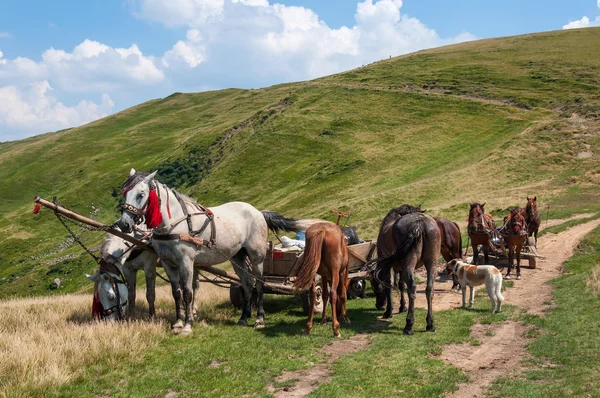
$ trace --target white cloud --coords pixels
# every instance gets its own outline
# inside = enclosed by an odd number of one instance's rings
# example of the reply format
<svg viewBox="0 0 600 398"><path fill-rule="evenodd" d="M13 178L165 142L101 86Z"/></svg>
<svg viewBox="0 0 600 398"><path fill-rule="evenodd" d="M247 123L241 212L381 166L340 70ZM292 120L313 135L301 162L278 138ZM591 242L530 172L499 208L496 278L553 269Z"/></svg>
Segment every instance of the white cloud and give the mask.
<svg viewBox="0 0 600 398"><path fill-rule="evenodd" d="M573 29L580 28L595 27L600 26L600 16L596 16L595 20L591 20L587 16L583 16L580 20L572 21L562 27L562 29ZM597 7L600 8L600 0L597 0Z"/></svg>
<svg viewBox="0 0 600 398"><path fill-rule="evenodd" d="M3 38L11 38L13 37L10 33L6 32L0 32L0 39Z"/></svg>
<svg viewBox="0 0 600 398"><path fill-rule="evenodd" d="M52 88L48 81L41 81L30 85L23 90L13 86L0 87L0 101L3 105L0 109L0 129L2 133L0 141L10 140L22 137L23 132L28 132L52 131L69 127L78 126L105 116L112 112L114 103L108 94L103 94L100 103L81 101L75 106L66 106L51 95Z"/></svg>
<svg viewBox="0 0 600 398"><path fill-rule="evenodd" d="M210 21L219 19L223 12L224 4L225 0L144 0L140 2L140 10L136 13L139 17L162 23L169 27L186 26L195 26ZM252 3L256 3L256 1L248 0Z"/></svg>

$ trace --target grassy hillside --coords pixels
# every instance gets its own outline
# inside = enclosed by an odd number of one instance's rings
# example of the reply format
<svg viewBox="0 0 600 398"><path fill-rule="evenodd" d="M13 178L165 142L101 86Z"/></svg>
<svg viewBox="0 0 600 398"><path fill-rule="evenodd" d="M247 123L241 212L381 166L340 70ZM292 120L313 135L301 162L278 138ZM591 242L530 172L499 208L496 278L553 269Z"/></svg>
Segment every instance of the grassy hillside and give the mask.
<svg viewBox="0 0 600 398"><path fill-rule="evenodd" d="M131 167L149 171L158 168L160 179L190 194L207 206L237 199L294 216L329 217L330 208L355 209L353 220L366 237L374 236L380 219L389 208L406 202L424 205L431 213L464 222L469 201L487 201L489 209L501 211L512 205L524 204L525 195L536 195L541 203L553 202L554 217L599 208L594 204L600 175L597 155L600 151L600 53L600 29L581 29L479 41L429 50L375 63L358 69L312 81L280 85L258 90L233 89L195 94L175 94L163 99L150 101L85 126L0 145L0 296L52 293L56 276L64 282L60 291L76 291L85 283L81 273L91 270L94 264L66 239L66 233L48 210L35 217L31 213L33 195L58 196L58 202L110 224L117 218L118 190ZM98 243L102 234L87 232L81 235L91 247Z"/></svg>

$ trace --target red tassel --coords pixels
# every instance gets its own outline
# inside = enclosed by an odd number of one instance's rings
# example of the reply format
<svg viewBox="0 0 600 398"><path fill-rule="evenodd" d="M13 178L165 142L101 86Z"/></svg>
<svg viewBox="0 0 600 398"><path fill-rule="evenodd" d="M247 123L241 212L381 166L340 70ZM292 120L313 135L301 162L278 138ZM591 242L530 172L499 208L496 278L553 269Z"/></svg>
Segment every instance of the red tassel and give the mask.
<svg viewBox="0 0 600 398"><path fill-rule="evenodd" d="M38 214L40 210L41 206L41 204L39 203L34 207L33 214Z"/></svg>
<svg viewBox="0 0 600 398"><path fill-rule="evenodd" d="M162 223L162 216L159 204L159 200L157 195L156 190L150 190L147 208L146 213L146 226L150 229L155 228Z"/></svg>
<svg viewBox="0 0 600 398"><path fill-rule="evenodd" d="M103 311L103 307L96 293L93 297L92 313L93 317L93 318L98 320L101 319L101 315Z"/></svg>

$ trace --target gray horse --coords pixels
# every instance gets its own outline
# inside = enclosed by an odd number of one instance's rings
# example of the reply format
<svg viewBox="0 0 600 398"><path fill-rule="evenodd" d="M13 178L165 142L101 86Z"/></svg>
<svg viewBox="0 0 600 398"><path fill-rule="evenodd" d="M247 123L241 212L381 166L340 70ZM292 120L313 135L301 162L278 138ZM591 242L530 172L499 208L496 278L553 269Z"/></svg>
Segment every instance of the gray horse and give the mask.
<svg viewBox="0 0 600 398"><path fill-rule="evenodd" d="M253 287L257 290L257 317L255 328L264 327L263 288L263 262L265 258L269 228L298 231L306 228L317 220L291 220L273 212L260 212L248 203L240 202L230 202L216 207L206 208L154 179L156 172L149 174L136 172L133 168L123 186L124 203L118 225L126 233L145 219L146 226L153 231L152 245L159 256L170 280L176 307L176 320L172 327L173 333L190 334L192 330L192 311L194 268L221 263L226 260L231 260L235 271L241 280L244 293L242 314L237 324L247 325L251 310L251 299Z"/></svg>

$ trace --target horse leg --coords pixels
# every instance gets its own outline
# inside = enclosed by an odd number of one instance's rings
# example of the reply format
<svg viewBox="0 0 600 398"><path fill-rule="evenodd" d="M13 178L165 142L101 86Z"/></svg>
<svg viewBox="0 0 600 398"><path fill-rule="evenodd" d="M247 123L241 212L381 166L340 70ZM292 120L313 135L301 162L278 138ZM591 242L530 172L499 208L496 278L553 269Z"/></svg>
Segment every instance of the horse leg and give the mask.
<svg viewBox="0 0 600 398"><path fill-rule="evenodd" d="M479 254L477 248L478 245L473 242L473 240L470 241L472 241L473 259L471 264L473 265L477 265L478 261Z"/></svg>
<svg viewBox="0 0 600 398"><path fill-rule="evenodd" d="M340 325L338 318L338 292L337 292L339 281L339 273L334 272L332 276L331 287L330 291L332 311L332 326L334 337L341 338L341 335L339 331Z"/></svg>
<svg viewBox="0 0 600 398"><path fill-rule="evenodd" d="M128 317L131 318L135 317L136 311L135 307L136 295L136 281L137 271L131 267L125 266L123 268L123 273L125 277L127 283L128 289L128 307L127 309L128 313Z"/></svg>
<svg viewBox="0 0 600 398"><path fill-rule="evenodd" d="M388 272L384 272L385 276L384 277L384 292L386 299L386 310L383 315L382 319L388 319L392 318L392 295L391 274L391 270L386 271Z"/></svg>
<svg viewBox="0 0 600 398"><path fill-rule="evenodd" d="M183 335L191 334L192 330L193 315L192 314L193 288L194 272L193 261L194 260L188 257L184 257L179 270L180 276L180 281L183 292L183 297L185 312L185 323L181 333Z"/></svg>
<svg viewBox="0 0 600 398"><path fill-rule="evenodd" d="M513 261L513 256L514 248L509 241L508 247L509 245L508 262L508 270L506 275L506 279L507 279L511 276L510 275L512 269Z"/></svg>
<svg viewBox="0 0 600 398"><path fill-rule="evenodd" d="M435 277L436 268L434 262L431 262L427 268L427 280L426 295L428 306L426 321L427 325L426 327L426 331L433 332L437 331L434 325L433 312L433 305L432 303L434 294L433 289Z"/></svg>
<svg viewBox="0 0 600 398"><path fill-rule="evenodd" d="M520 261L521 257L520 252L521 254L522 245L520 244L516 246L516 256L517 264L516 268L517 270L517 274L516 279L519 280L521 279L520 266Z"/></svg>
<svg viewBox="0 0 600 398"><path fill-rule="evenodd" d="M237 324L241 326L248 326L248 319L251 315L251 300L254 282L252 277L245 262L246 254L246 249L241 249L231 260L235 270L242 283L243 297L242 314Z"/></svg>
<svg viewBox="0 0 600 398"><path fill-rule="evenodd" d="M322 281L322 300L323 306L322 313L321 324L326 324L327 320L327 309L329 298L329 287L327 283L323 283L323 278Z"/></svg>
<svg viewBox="0 0 600 398"><path fill-rule="evenodd" d="M339 291L338 293L338 297L340 301L341 307L341 317L347 324L351 323L347 315L347 310L346 306L347 300L348 273L348 268L346 267L345 271L341 274L340 278L340 282L338 286Z"/></svg>
<svg viewBox="0 0 600 398"><path fill-rule="evenodd" d="M403 313L407 311L406 301L405 296L405 284L399 272L394 274L398 276L398 282L397 286L399 287L400 295L400 302L399 313Z"/></svg>
<svg viewBox="0 0 600 398"><path fill-rule="evenodd" d="M311 288L309 292L309 312L306 327L304 331L304 335L309 335L313 325L313 316L315 305L316 298L317 294L315 281L313 280ZM323 283L324 288L325 290L327 285ZM326 308L324 307L324 313Z"/></svg>
<svg viewBox="0 0 600 398"><path fill-rule="evenodd" d="M198 312L197 303L198 291L200 283L200 275L198 271L194 268L193 277L192 290L193 288L192 299L192 316L194 320L196 320Z"/></svg>
<svg viewBox="0 0 600 398"><path fill-rule="evenodd" d="M146 282L146 298L148 303L149 309L149 316L153 318L156 316L155 309L155 294L156 272L156 264L154 261L145 265L144 270Z"/></svg>
<svg viewBox="0 0 600 398"><path fill-rule="evenodd" d="M179 270L175 267L169 264L165 264L163 261L163 266L168 265L164 269L168 276L171 283L172 294L175 302L176 312L176 321L172 325L172 329L173 333L179 333L183 327L182 297L182 293L179 281L180 281Z"/></svg>
<svg viewBox="0 0 600 398"><path fill-rule="evenodd" d="M265 327L264 294L263 269L263 264L265 256L264 250L253 250L253 248L247 248L248 258L252 267L252 272L254 276L255 282L254 284L257 292L257 318L254 327L258 329ZM259 248L265 248L262 243Z"/></svg>
<svg viewBox="0 0 600 398"><path fill-rule="evenodd" d="M491 242L492 241L488 240L487 244L483 246L484 252L484 264L489 264L489 252L491 244Z"/></svg>
<svg viewBox="0 0 600 398"><path fill-rule="evenodd" d="M409 301L408 312L406 320L406 324L404 330L404 334L410 335L414 334L413 330L414 320L414 307L416 296L416 286L414 282L414 278L413 273L411 268L410 271L405 264L402 271L402 279L406 282L408 291Z"/></svg>

